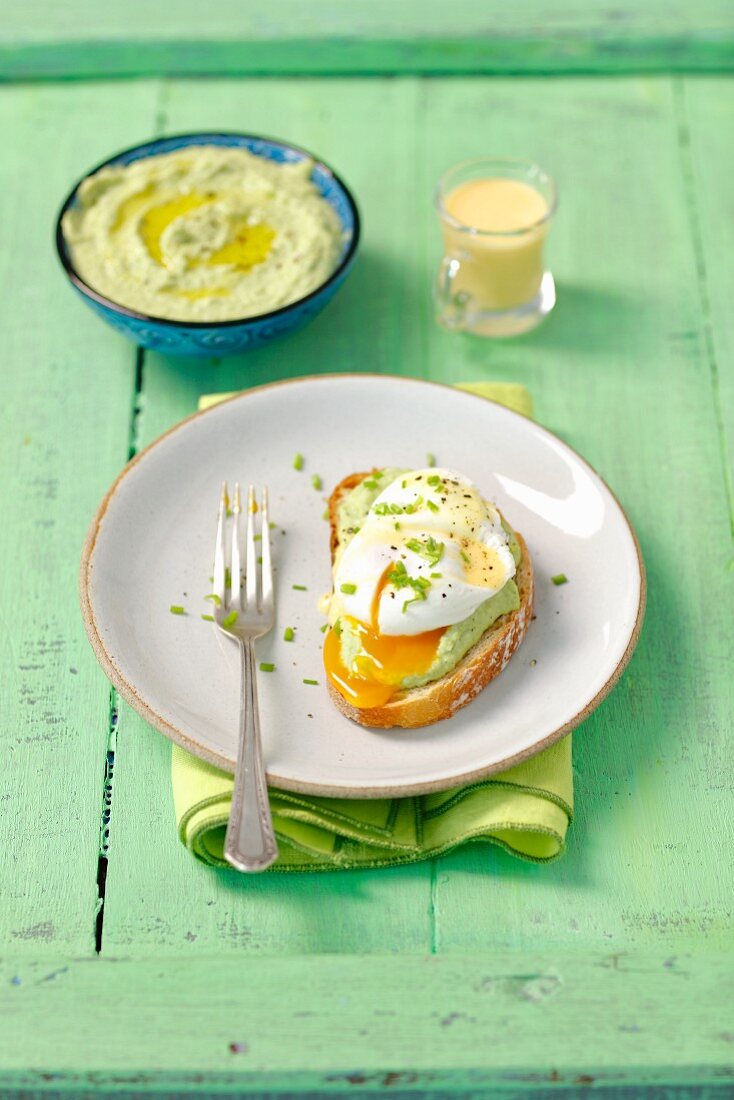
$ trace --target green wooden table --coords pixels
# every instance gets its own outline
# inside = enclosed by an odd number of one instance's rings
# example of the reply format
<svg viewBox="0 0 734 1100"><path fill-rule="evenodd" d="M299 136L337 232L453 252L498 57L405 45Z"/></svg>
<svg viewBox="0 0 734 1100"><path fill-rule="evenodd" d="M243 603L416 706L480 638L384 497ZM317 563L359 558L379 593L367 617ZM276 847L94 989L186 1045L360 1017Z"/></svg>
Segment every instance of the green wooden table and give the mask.
<svg viewBox="0 0 734 1100"><path fill-rule="evenodd" d="M2 226L0 320L4 390L2 461L2 664L0 1086L6 1096L371 1093L517 1097L576 1095L723 1097L734 1095L734 993L732 989L732 494L734 170L734 18L726 1L562 4L387 4L219 3L200 28L202 4L73 3L17 6L0 27ZM84 532L99 499L128 456L196 407L198 396L309 372L385 371L449 382L488 379L523 381L533 392L538 418L588 458L619 494L639 534L649 573L649 611L638 651L617 689L575 736L576 817L564 859L547 867L522 864L498 850L468 848L430 863L374 873L246 878L197 866L176 840L169 785L170 746L111 693L85 639L77 606L76 569ZM75 301L52 256L51 227L58 203L74 178L106 154L154 135L194 128L243 129L291 138L331 160L357 191L365 220L357 268L333 304L303 333L241 358L190 364L136 351ZM438 248L431 206L432 184L453 161L490 151L535 158L557 175L562 199L552 245L560 302L548 324L527 338L497 344L445 334L432 321L428 288ZM105 770L114 757L110 806L104 802Z"/></svg>

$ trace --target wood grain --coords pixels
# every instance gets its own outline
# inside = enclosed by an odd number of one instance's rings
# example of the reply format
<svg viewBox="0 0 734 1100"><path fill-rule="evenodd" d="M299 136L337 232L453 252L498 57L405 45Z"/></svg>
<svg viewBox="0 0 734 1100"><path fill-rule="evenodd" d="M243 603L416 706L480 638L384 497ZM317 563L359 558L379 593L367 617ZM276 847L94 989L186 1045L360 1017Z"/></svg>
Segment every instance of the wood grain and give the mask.
<svg viewBox="0 0 734 1100"><path fill-rule="evenodd" d="M0 94L0 128L5 138L0 174L3 203L2 293L0 300L3 377L3 430L0 434L0 466L3 471L0 540L3 628L0 634L0 661L4 670L2 720L3 766L0 770L0 898L0 937L12 954L93 953L104 761L109 724L109 686L92 665L78 610L76 583L77 560L88 522L106 484L126 457L135 371L135 350L121 339L103 333L98 322L75 298L52 251L55 214L71 184L90 164L151 125L156 87L139 83L122 100L112 87L4 88Z"/></svg>
<svg viewBox="0 0 734 1100"><path fill-rule="evenodd" d="M72 0L62 8L50 0L37 0L31 5L11 5L0 29L0 71L6 79L33 79L157 75L238 75L434 73L577 73L581 72L730 71L734 60L734 17L728 0L701 0L695 5L648 0L643 4L628 0L610 6L601 0L568 0L562 5L537 4L534 0L516 0L511 4L455 0L450 5L411 0L372 0L368 3L303 4L302 0L221 0L202 17L201 5L192 0L154 6L142 0L113 0L102 5L88 0Z"/></svg>
<svg viewBox="0 0 734 1100"><path fill-rule="evenodd" d="M731 81L708 80L676 82L682 167L686 177L690 231L695 247L699 297L701 303L703 336L710 373L721 447L721 475L726 487L733 533L734 529L734 496L732 469L734 444L734 325L732 321L731 258L734 253L734 196L727 182L734 167L732 144L728 139L734 125L734 88ZM727 565L734 567L734 556Z"/></svg>

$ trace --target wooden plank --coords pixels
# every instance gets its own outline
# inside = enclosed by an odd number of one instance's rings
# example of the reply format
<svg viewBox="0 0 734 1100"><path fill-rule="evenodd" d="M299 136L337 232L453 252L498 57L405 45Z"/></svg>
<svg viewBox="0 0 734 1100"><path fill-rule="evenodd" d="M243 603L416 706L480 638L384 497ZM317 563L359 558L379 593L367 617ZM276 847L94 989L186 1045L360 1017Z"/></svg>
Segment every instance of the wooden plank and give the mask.
<svg viewBox="0 0 734 1100"><path fill-rule="evenodd" d="M732 973L727 956L694 953L673 961L658 954L498 952L446 957L378 956L371 959L330 955L297 959L193 958L183 967L178 959L12 962L3 966L0 999L4 1037L0 1057L0 1088L52 1088L75 1095L109 1089L221 1093L265 1091L272 1093L409 1090L413 1096L445 1091L486 1095L489 1088L524 1096L551 1086L567 1095L611 1085L717 1085L731 1089L733 1040L727 1022L734 993Z"/></svg>
<svg viewBox="0 0 734 1100"><path fill-rule="evenodd" d="M304 4L299 0L260 0L243 5L236 0L221 0L203 21L196 0L180 0L175 4L150 5L141 0L96 4L89 0L74 0L62 10L50 0L38 0L30 9L17 6L7 14L0 32L0 71L5 79L154 75L356 74L482 72L486 73L694 71L730 71L734 60L734 16L727 0L705 0L695 5L649 0L643 5L629 0L611 6L600 0L572 0L562 5L539 5L532 0L517 0L512 4L456 0L450 5L408 0L374 0L359 4Z"/></svg>
<svg viewBox="0 0 734 1100"><path fill-rule="evenodd" d="M242 124L298 140L332 162L356 189L366 213L361 261L329 309L303 332L242 357L185 363L154 354L146 355L138 433L141 446L197 407L198 395L310 372L387 369L420 374L426 310L422 229L424 213L414 208L413 159L404 153L417 116L420 90L416 81L292 81L262 81L175 83L166 88L165 128L173 132L187 126L232 128ZM189 957L217 950L256 954L303 954L313 952L429 951L432 938L431 865L391 869L387 874L361 873L242 878L235 873L216 873L195 865L177 840L171 801L168 744L127 708L123 709L115 770L111 847L104 915L103 952L175 952ZM384 202L384 175L375 171L373 149L379 144L387 151L391 181L389 202ZM160 868L165 868L166 890L160 890ZM363 118L358 133L353 126L356 116Z"/></svg>
<svg viewBox="0 0 734 1100"><path fill-rule="evenodd" d="M696 250L690 227L675 100L667 79L617 81L491 82L469 81L427 85L428 177L432 178L453 161L483 152L487 138L461 127L461 118L491 118L492 145L506 154L534 156L558 177L561 201L550 250L558 282L558 312L533 336L496 345L440 333L429 340L431 376L494 377L526 383L534 394L537 418L569 441L608 479L636 526L649 572L648 616L638 650L618 689L574 736L576 815L564 861L546 868L517 864L504 854L466 850L441 861L435 896L439 951L481 949L489 943L527 950L535 944L669 944L672 952L688 942L731 942L731 877L723 874L734 837L729 733L734 704L730 674L732 607L725 588L731 541L706 343L707 316L698 288ZM700 172L720 179L721 204L731 205L714 147ZM722 277L730 258L722 239L719 254L721 319L728 287ZM573 595L572 582L557 595L559 611ZM733 83L713 83L725 100ZM528 636L526 658L541 658ZM681 562L697 562L682 578Z"/></svg>
<svg viewBox="0 0 734 1100"><path fill-rule="evenodd" d="M727 183L734 168L734 150L727 136L734 132L734 84L730 81L704 79L693 81L676 81L681 155L688 188L690 227L696 253L698 282L703 314L703 334L712 382L721 446L721 470L726 488L734 532L734 490L732 486L732 455L734 448L734 372L731 365L734 360L734 325L731 306L731 258L734 253L734 199ZM734 567L733 559L727 564L730 569Z"/></svg>
<svg viewBox="0 0 734 1100"><path fill-rule="evenodd" d="M56 212L68 188L89 164L148 129L155 109L156 86L142 83L120 96L118 88L101 86L0 88L0 127L4 136L0 181L4 199L0 329L3 335L3 430L0 434L0 466L3 470L0 587L5 618L0 636L0 662L4 668L2 730L4 755L0 778L0 898L0 937L16 953L93 952L97 892L96 883L110 691L98 669L81 627L75 574L85 531L100 494L126 457L135 375L135 353L129 344L109 333L73 295L54 256L52 232Z"/></svg>

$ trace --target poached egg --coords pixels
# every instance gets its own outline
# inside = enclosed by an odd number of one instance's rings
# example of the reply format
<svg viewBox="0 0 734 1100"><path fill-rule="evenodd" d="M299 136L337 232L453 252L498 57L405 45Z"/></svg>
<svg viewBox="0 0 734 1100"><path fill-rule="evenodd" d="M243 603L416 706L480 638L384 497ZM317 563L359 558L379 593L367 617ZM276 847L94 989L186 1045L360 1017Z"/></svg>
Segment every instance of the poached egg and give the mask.
<svg viewBox="0 0 734 1100"><path fill-rule="evenodd" d="M329 616L331 627L324 645L325 667L332 682L351 704L363 708L384 705L407 677L424 675L434 663L443 634L451 626L468 618L515 575L516 565L497 509L482 497L476 486L461 474L446 468L425 468L400 474L375 498L361 526L337 557ZM348 636L343 645L341 636L346 628Z"/></svg>

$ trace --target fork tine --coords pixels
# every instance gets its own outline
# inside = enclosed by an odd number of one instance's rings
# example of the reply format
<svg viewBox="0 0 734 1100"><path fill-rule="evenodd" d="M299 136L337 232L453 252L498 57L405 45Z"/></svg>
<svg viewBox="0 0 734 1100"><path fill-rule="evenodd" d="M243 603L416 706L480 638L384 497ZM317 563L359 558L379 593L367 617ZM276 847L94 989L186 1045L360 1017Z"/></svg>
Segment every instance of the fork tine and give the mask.
<svg viewBox="0 0 734 1100"><path fill-rule="evenodd" d="M241 608L241 559L240 555L241 499L239 483L235 483L233 503L232 507L233 517L231 554L231 605L236 608Z"/></svg>
<svg viewBox="0 0 734 1100"><path fill-rule="evenodd" d="M226 482L223 482L220 496L217 531L215 550L213 580L213 592L219 599L222 608L226 608L226 586L225 582L226 572L225 531L226 514L229 500Z"/></svg>
<svg viewBox="0 0 734 1100"><path fill-rule="evenodd" d="M256 611L257 606L257 569L255 549L255 516L257 509L255 498L254 488L251 484L248 489L246 549L246 595L248 612Z"/></svg>
<svg viewBox="0 0 734 1100"><path fill-rule="evenodd" d="M274 604L273 589L268 502L268 488L263 486L261 517L262 521L261 534L262 560L261 589L262 611L271 613Z"/></svg>

